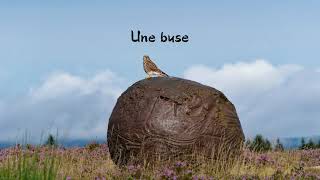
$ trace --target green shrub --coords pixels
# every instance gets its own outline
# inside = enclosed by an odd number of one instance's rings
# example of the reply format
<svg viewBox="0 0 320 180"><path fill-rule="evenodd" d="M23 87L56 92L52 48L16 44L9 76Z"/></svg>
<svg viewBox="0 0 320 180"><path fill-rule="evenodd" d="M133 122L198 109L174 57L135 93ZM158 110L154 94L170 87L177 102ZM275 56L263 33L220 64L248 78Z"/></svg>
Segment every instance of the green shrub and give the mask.
<svg viewBox="0 0 320 180"><path fill-rule="evenodd" d="M311 149L315 149L320 147L320 142L317 144L314 143L312 139L309 139L308 143L305 143L305 139L303 137L301 140L301 144L299 148L300 149L305 149L303 150Z"/></svg>
<svg viewBox="0 0 320 180"><path fill-rule="evenodd" d="M49 134L49 135L46 142L45 141L45 145L54 147L58 147L56 146L58 145L56 140L52 134Z"/></svg>
<svg viewBox="0 0 320 180"><path fill-rule="evenodd" d="M98 142L94 141L91 142L86 145L86 148L90 151L91 151L101 146L100 145Z"/></svg>
<svg viewBox="0 0 320 180"><path fill-rule="evenodd" d="M260 152L264 152L267 151L272 150L272 146L269 140L263 137L263 136L259 134L257 135L256 135L254 139L253 140L253 141L248 140L246 143L246 146L252 151Z"/></svg>

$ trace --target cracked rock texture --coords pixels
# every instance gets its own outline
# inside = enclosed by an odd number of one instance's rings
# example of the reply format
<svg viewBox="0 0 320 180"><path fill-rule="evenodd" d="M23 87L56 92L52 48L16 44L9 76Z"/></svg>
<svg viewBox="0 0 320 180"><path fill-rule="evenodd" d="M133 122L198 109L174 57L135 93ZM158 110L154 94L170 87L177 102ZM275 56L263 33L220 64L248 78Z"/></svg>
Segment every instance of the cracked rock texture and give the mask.
<svg viewBox="0 0 320 180"><path fill-rule="evenodd" d="M116 164L124 165L131 161L141 162L146 159L151 164L156 158L165 159L173 158L178 159L185 158L189 155L200 154L207 158L213 158L222 151L225 156L232 157L238 154L244 139L242 128L234 106L225 96L223 93L211 87L192 81L184 79L171 77L155 78L145 79L137 82L127 89L118 99L109 120L107 140L111 157Z"/></svg>

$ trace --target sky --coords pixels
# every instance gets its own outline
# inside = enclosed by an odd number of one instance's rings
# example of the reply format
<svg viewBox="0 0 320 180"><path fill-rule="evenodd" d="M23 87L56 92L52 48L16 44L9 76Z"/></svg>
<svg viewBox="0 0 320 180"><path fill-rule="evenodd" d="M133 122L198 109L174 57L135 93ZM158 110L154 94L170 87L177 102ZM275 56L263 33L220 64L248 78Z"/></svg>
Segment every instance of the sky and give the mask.
<svg viewBox="0 0 320 180"><path fill-rule="evenodd" d="M61 135L70 138L105 138L108 119L117 98L128 86L145 77L142 65L142 56L147 53L168 75L194 80L221 90L236 106L245 135L251 137L259 133L271 138L277 137L308 136L320 134L320 63L319 44L320 40L319 1L223 1L186 1L182 2L162 1L157 2L143 1L72 1L0 1L0 140L14 140L27 130L32 138L37 138L42 133L59 131ZM189 35L188 43L163 43L159 42L135 43L130 40L131 30L135 31L139 30L146 35L155 35L158 41L161 32L172 35Z"/></svg>

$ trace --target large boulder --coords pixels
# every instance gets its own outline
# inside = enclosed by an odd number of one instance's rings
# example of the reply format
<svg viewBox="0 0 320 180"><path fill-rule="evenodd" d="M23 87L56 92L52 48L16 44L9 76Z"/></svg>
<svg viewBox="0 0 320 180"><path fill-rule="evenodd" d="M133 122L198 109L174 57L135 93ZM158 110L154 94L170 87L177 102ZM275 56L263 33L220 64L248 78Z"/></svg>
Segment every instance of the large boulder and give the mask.
<svg viewBox="0 0 320 180"><path fill-rule="evenodd" d="M107 140L111 157L115 163L122 165L126 164L132 159L151 162L156 158L175 158L198 153L208 158L212 158L217 153L224 149L230 157L236 155L239 151L244 140L244 137L240 122L233 104L227 99L223 93L211 87L192 81L179 78L169 77L155 78L145 79L137 82L130 87L119 97L109 120Z"/></svg>

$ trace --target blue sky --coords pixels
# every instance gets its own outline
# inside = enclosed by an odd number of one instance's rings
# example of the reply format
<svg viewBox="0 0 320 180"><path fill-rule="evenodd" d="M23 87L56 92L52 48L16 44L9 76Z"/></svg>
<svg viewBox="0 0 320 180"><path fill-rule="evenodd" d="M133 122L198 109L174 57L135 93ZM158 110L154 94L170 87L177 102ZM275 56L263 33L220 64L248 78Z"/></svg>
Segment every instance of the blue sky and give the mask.
<svg viewBox="0 0 320 180"><path fill-rule="evenodd" d="M319 1L245 1L187 1L181 2L161 1L157 2L143 1L119 1L115 2L103 1L56 1L52 2L34 1L0 1L0 122L13 129L16 128L6 122L16 122L20 118L6 113L1 114L1 107L3 112L16 107L15 113L25 113L33 117L40 107L28 104L20 105L19 101L30 98L31 94L39 91L56 78L69 79L71 84L79 79L86 79L85 84L90 84L91 80L102 74L103 78L117 77L113 81L121 79L122 84L116 85L115 89L119 88L118 94L129 85L145 76L142 67L142 56L147 53L154 59L160 67L170 75L192 79L225 90L231 99L235 99L236 106L247 105L240 97L245 95L232 91L228 94L230 86L220 83L225 76L220 79L211 78L204 81L193 73L202 67L212 74L225 70L224 66L229 64L243 68L265 68L279 75L274 78L276 83L270 83L272 87L272 92L286 92L288 87L299 78L304 77L300 82L312 79L310 85L316 93L319 87L314 85L319 82L317 71L320 67L319 62L320 22ZM153 34L157 36L161 33L188 35L190 39L188 43L133 43L130 39L130 30L139 30L148 35ZM307 126L303 131L296 131L286 134L266 127L263 131L266 135L273 136L311 135L315 134L316 130L310 131ZM307 97L302 96L300 102L289 102L297 105L296 110L300 116L304 117L306 111L300 108L318 105L317 102L309 102ZM246 124L245 118L250 118L248 114L240 112L240 118L244 116L243 125L248 135L252 135L259 131L250 129L259 129L259 121L252 127ZM320 114L315 109L304 118L315 120ZM92 116L107 116L112 106L106 111L93 112ZM82 107L65 112L71 119ZM267 92L257 90L260 98L270 96L270 87ZM289 121L292 117L281 114L281 119ZM269 74L261 74L263 80L268 81ZM118 93L111 92L110 98L114 100ZM313 124L314 128L320 129L320 124ZM98 87L110 87L109 83ZM254 83L247 86L262 86ZM271 113L266 110L269 114L276 114L274 109ZM8 130L8 136L14 132ZM82 121L87 122L90 116ZM286 69L287 65L295 65L290 67ZM239 73L233 75L242 77ZM319 92L314 95L319 98ZM255 79L258 83L262 79ZM85 125L79 129L89 127ZM280 117L271 117L275 120ZM255 76L255 71L250 75Z"/></svg>

